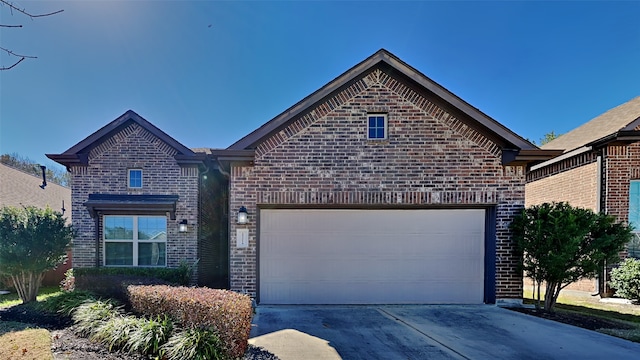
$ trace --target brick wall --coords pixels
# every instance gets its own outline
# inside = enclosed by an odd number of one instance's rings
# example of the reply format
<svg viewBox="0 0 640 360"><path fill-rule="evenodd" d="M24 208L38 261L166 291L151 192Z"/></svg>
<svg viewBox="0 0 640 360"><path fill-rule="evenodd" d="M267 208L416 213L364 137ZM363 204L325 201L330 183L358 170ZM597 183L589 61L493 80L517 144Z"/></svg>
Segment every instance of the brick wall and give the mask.
<svg viewBox="0 0 640 360"><path fill-rule="evenodd" d="M240 206L246 206L251 217L249 226L249 248L236 248L235 229L240 225L230 222L230 245L231 289L256 296L256 216L259 207L274 204L296 205L389 206L456 206L463 205L496 206L497 219L496 232L496 285L498 298L522 298L522 277L516 270L519 259L514 253L508 226L515 213L524 207L524 188L525 176L523 167L502 167L500 150L494 143L386 73L376 70L303 115L257 147L254 165L234 164L231 170L230 212L235 214ZM388 141L370 141L366 139L366 112L388 112Z"/></svg>
<svg viewBox="0 0 640 360"><path fill-rule="evenodd" d="M73 207L72 214L73 225L77 232L73 245L73 263L75 267L95 267L97 255L102 265L103 244L100 240L96 254L96 235L101 238L102 234L96 234L96 218L92 218L84 204L88 199L89 194L98 193L105 194L178 195L176 214L176 220L167 219L167 266L172 267L178 266L181 259L193 263L197 258L198 188L198 169L194 167L180 167L174 158L175 150L134 122L90 151L88 166L72 166L71 171L72 175L71 182ZM139 168L143 170L143 189L129 189L127 181L127 172L129 168ZM189 232L179 234L177 222L187 218L189 225ZM101 221L97 227L101 228Z"/></svg>
<svg viewBox="0 0 640 360"><path fill-rule="evenodd" d="M607 214L616 216L619 220L628 221L629 191L629 184L631 180L636 180L640 179L640 143L634 143L629 145L611 145L607 146L605 159L606 179L605 193L606 197L605 207Z"/></svg>
<svg viewBox="0 0 640 360"><path fill-rule="evenodd" d="M598 202L597 180L598 178L598 166L597 162L593 162L547 177L543 178L533 182L528 182L525 187L525 206L537 205L546 202L569 202L574 206L587 208L597 212Z"/></svg>

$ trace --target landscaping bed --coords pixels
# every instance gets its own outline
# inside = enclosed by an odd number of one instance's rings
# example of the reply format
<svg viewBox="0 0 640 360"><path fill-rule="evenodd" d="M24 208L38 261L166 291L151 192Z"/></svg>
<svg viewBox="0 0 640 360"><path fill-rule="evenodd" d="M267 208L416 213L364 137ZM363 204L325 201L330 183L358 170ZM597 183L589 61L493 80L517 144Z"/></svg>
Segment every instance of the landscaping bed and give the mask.
<svg viewBox="0 0 640 360"><path fill-rule="evenodd" d="M32 306L26 305L15 305L0 310L0 321L5 322L11 321L28 324L35 328L43 328L50 331L52 338L52 351L54 360L141 360L150 358L143 355L119 351L111 352L102 344L94 342L87 338L78 336L73 330L73 321L68 317L49 314L35 310ZM276 356L260 348L250 345L244 357L245 360L278 360Z"/></svg>
<svg viewBox="0 0 640 360"><path fill-rule="evenodd" d="M613 319L608 319L586 314L564 311L549 312L542 309L529 308L525 307L520 307L516 308L508 308L511 310L530 315L567 324L591 330L612 329L630 330L638 327L622 321Z"/></svg>

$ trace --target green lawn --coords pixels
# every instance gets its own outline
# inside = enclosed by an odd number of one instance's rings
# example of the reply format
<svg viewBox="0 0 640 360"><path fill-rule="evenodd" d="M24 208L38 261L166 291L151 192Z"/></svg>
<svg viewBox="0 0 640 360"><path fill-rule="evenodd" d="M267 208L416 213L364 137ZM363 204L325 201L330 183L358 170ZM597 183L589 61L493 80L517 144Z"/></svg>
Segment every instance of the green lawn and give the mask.
<svg viewBox="0 0 640 360"><path fill-rule="evenodd" d="M0 295L0 308L11 307L9 306L17 305L22 303L17 294L13 289L10 294ZM37 297L37 301L42 301L47 298L51 296L55 296L61 292L59 286L51 286L47 287L41 287L39 290L39 294Z"/></svg>

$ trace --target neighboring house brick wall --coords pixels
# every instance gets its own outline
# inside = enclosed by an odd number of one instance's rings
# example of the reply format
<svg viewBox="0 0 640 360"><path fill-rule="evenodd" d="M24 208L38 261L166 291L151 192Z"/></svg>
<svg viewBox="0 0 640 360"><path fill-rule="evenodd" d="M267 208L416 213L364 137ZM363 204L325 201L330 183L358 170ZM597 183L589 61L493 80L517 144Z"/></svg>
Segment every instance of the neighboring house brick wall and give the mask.
<svg viewBox="0 0 640 360"><path fill-rule="evenodd" d="M503 167L499 148L486 138L389 75L378 70L369 74L330 99L311 110L258 146L254 165L233 163L230 180L230 209L234 214L240 206L247 206L250 216L249 248L236 248L235 229L240 226L230 221L230 243L231 289L256 296L256 230L258 207L271 205L336 206L457 206L463 205L496 206L496 298L522 298L522 277L516 270L520 259L515 253L508 227L513 217L524 205L524 167ZM388 112L388 141L370 141L366 139L366 112Z"/></svg>
<svg viewBox="0 0 640 360"><path fill-rule="evenodd" d="M526 200L524 204L528 207L534 205L538 205L547 202L567 202L577 207L581 207L597 211L598 209L598 166L597 162L592 162L539 180L534 182L527 183L525 189Z"/></svg>
<svg viewBox="0 0 640 360"><path fill-rule="evenodd" d="M88 166L73 166L71 170L72 176L73 224L77 232L74 242L74 267L92 267L96 265L96 226L101 229L102 223L96 224L96 219L92 218L84 204L88 199L89 194L98 193L104 194L179 195L176 211L176 220L171 220L167 215L167 266L176 268L183 259L192 264L197 258L198 194L198 181L199 173L197 167L180 167L174 158L176 151L158 138L137 124L133 123L90 151ZM139 168L143 170L143 187L139 189L129 189L127 181L127 171L131 168ZM188 219L189 231L185 233L178 233L177 221ZM100 233L99 250L99 261L102 266L103 247L102 238Z"/></svg>
<svg viewBox="0 0 640 360"><path fill-rule="evenodd" d="M621 221L628 221L629 195L629 185L630 181L640 179L640 143L633 143L629 145L611 145L607 146L605 159L606 179L605 195L606 197L605 210L607 214L614 215Z"/></svg>

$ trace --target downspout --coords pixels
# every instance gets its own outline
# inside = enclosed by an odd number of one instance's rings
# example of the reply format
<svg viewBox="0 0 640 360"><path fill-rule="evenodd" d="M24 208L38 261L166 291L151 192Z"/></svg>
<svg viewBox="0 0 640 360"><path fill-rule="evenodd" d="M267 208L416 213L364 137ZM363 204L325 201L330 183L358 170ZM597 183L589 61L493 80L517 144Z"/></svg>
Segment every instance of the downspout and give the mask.
<svg viewBox="0 0 640 360"><path fill-rule="evenodd" d="M606 204L603 204L604 200L604 191L605 189L603 181L603 175L604 173L603 168L604 164L602 156L602 151L601 149L597 157L597 177L596 192L597 196L596 203L596 213L606 212ZM602 275L596 277L596 293L591 295L594 296L601 295L601 287L602 289L602 293L604 293L606 285L606 262L603 266L603 271Z"/></svg>
<svg viewBox="0 0 640 360"><path fill-rule="evenodd" d="M96 212L95 221L95 255L96 253L95 260L95 267L100 267L100 258L99 254L100 242L100 227L99 229L100 222L101 212Z"/></svg>

